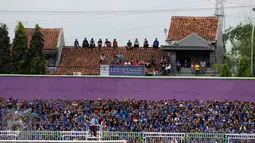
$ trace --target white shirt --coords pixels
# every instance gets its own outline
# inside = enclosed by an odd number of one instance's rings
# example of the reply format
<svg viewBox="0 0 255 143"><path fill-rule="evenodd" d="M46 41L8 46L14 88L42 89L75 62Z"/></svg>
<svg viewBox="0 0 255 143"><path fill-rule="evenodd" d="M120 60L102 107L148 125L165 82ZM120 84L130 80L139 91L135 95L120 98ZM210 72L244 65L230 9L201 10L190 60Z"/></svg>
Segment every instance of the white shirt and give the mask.
<svg viewBox="0 0 255 143"><path fill-rule="evenodd" d="M91 126L97 126L97 119L96 118L92 118L91 121Z"/></svg>
<svg viewBox="0 0 255 143"><path fill-rule="evenodd" d="M201 62L201 66L204 67L206 66L206 62Z"/></svg>
<svg viewBox="0 0 255 143"><path fill-rule="evenodd" d="M139 44L138 40L135 40L134 45L139 45Z"/></svg>
<svg viewBox="0 0 255 143"><path fill-rule="evenodd" d="M131 63L129 62L125 62L124 65L131 65Z"/></svg>
<svg viewBox="0 0 255 143"><path fill-rule="evenodd" d="M171 64L170 64L166 67L166 71L167 70L171 69Z"/></svg>
<svg viewBox="0 0 255 143"><path fill-rule="evenodd" d="M105 56L100 55L100 60L105 60Z"/></svg>
<svg viewBox="0 0 255 143"><path fill-rule="evenodd" d="M174 139L170 142L173 143L177 143L177 141L178 140Z"/></svg>

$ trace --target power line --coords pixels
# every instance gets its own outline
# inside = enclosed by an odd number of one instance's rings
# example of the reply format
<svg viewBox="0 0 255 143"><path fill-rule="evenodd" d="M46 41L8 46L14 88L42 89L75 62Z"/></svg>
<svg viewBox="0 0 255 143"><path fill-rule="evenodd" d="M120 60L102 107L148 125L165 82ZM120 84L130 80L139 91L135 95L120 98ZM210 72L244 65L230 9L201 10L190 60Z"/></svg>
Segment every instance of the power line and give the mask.
<svg viewBox="0 0 255 143"><path fill-rule="evenodd" d="M200 8L182 9L166 9L148 10L135 10L129 11L131 10L123 11L14 11L4 10L0 11L0 14L4 14L27 15L88 15L86 14L93 15L103 15L120 14L132 14L136 13L139 14L156 13L172 12L181 11L181 12L186 11L196 11L211 10L216 9L213 7L209 7L205 8ZM229 7L225 7L225 9L233 9L240 8L240 6L233 6ZM250 7L255 5L250 5L248 6L241 6L244 7Z"/></svg>
<svg viewBox="0 0 255 143"><path fill-rule="evenodd" d="M66 16L58 18L42 20L37 20L36 23L44 24L51 23L55 21L58 21L63 22L61 21L68 22L73 20L77 20L85 18L84 17L84 15L78 15L80 16L72 17L74 16L70 17L66 17ZM172 7L181 6L189 4L190 6L190 2L185 1L187 2L183 3L181 3L174 5L173 4L169 5L165 5L150 7L150 9L159 8L167 7L171 6ZM102 14L98 14L94 15L88 15L91 16L85 19L95 19L106 18L111 16L112 17L112 15L108 15L106 16ZM132 14L115 14L117 15L113 15L114 17L117 16L123 16L130 15ZM203 0L199 0L191 2L194 4L195 3L200 3L205 1ZM132 9L131 11L140 10L138 9ZM135 15L140 13L133 13L132 15ZM208 6L204 4L205 5L198 5L201 6ZM25 21L28 22L35 22L33 21ZM17 24L16 22L12 24ZM145 10L147 9L142 9ZM8 24L9 26L9 23Z"/></svg>

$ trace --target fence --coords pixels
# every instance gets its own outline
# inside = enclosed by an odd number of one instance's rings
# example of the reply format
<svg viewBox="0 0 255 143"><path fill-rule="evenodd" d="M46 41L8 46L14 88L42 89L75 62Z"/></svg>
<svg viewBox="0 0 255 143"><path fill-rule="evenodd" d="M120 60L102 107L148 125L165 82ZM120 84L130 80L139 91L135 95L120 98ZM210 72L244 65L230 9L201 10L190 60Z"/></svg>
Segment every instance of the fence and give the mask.
<svg viewBox="0 0 255 143"><path fill-rule="evenodd" d="M255 143L255 134L229 134L228 133L227 138L228 143Z"/></svg>
<svg viewBox="0 0 255 143"><path fill-rule="evenodd" d="M91 137L88 131L84 131L0 131L0 142L7 141L5 142L10 142L14 141L19 142L23 141L24 142L36 142L40 141L51 142L76 142L74 141L80 142L91 141L91 142L95 141L101 142L122 143L125 141L128 141L128 143L167 143L175 141L179 143L255 143L255 134L231 134L209 133L175 133L153 132L100 132L98 137Z"/></svg>
<svg viewBox="0 0 255 143"><path fill-rule="evenodd" d="M51 140L0 140L0 143L127 143L127 141L123 140L117 140L119 141L114 140L110 141L90 141L78 140L74 140L70 141L66 140L57 141Z"/></svg>

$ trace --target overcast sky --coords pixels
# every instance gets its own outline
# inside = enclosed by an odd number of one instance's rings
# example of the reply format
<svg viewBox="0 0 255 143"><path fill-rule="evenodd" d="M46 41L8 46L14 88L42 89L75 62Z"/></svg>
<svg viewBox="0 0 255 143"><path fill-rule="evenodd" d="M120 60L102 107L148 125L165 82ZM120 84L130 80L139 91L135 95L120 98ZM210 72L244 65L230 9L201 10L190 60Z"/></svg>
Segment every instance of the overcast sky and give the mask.
<svg viewBox="0 0 255 143"><path fill-rule="evenodd" d="M103 41L107 38L112 41L112 39L116 38L120 45L126 45L127 40L133 40L138 37L141 44L146 37L151 44L155 37L160 40L160 45L164 44L165 38L164 28L169 29L169 25L171 16L211 16L214 14L215 0L0 0L0 22L6 24L9 28L11 38L13 39L14 29L18 21L22 21L26 27L31 28L37 23L43 28L64 28L65 39L66 45L73 45L74 39L78 39L81 43L85 37L89 38L93 37L96 41L101 37ZM235 26L249 17L251 17L251 7L255 7L255 0L226 0L225 7L225 24L226 28L230 26ZM107 12L110 11L139 11L141 10L150 10L147 12L132 13L128 12ZM22 12L6 13L6 11L36 11L35 13L27 12L26 13ZM51 11L49 15L48 13L38 11ZM52 11L62 11L61 13L53 12ZM80 11L73 14L72 11ZM167 11L159 11L161 10L169 10ZM90 11L87 14L86 11ZM253 15L255 17L255 11Z"/></svg>

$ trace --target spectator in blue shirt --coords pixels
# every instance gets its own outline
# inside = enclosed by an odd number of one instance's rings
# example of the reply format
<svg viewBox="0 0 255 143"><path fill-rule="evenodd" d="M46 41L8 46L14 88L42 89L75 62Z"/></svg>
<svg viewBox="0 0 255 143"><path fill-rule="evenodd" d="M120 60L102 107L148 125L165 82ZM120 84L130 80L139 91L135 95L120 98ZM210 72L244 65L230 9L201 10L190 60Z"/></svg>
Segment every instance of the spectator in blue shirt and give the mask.
<svg viewBox="0 0 255 143"><path fill-rule="evenodd" d="M95 42L93 38L91 38L90 43L90 47L93 48L95 47Z"/></svg>
<svg viewBox="0 0 255 143"><path fill-rule="evenodd" d="M79 47L79 43L77 39L76 39L74 43L74 47L77 48Z"/></svg>
<svg viewBox="0 0 255 143"><path fill-rule="evenodd" d="M156 37L153 43L153 48L158 48L159 46L159 41L157 39Z"/></svg>

